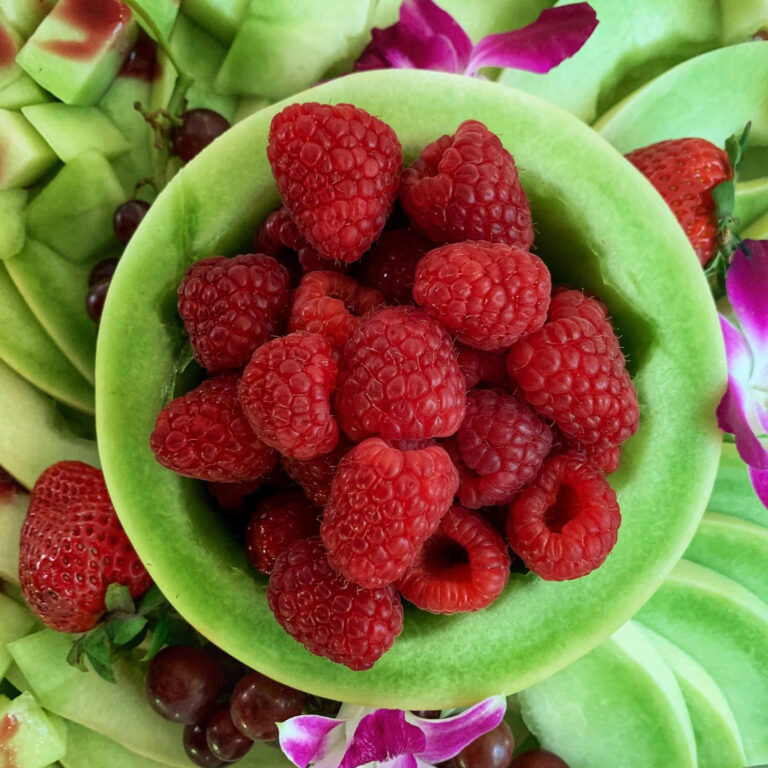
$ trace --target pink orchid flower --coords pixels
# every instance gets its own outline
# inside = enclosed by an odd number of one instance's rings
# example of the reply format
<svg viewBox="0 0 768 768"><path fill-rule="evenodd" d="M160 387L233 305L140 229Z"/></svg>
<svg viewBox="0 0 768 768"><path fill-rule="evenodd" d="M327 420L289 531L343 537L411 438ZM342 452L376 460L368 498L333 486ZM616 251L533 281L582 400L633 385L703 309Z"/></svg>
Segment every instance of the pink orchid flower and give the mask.
<svg viewBox="0 0 768 768"><path fill-rule="evenodd" d="M299 768L356 768L370 764L383 768L430 768L456 755L468 744L497 726L504 716L506 701L502 695L485 700L461 713L444 719L425 719L406 711L386 709L373 709L344 704L337 719L311 715L295 717L278 724L280 746L288 758Z"/></svg>
<svg viewBox="0 0 768 768"><path fill-rule="evenodd" d="M721 429L734 435L738 453L748 466L752 482L759 499L768 507L768 393L768 241L747 240L735 254L726 276L726 292L739 327L721 315L720 324L724 335L728 368L728 387L717 409L718 423Z"/></svg>
<svg viewBox="0 0 768 768"><path fill-rule="evenodd" d="M598 23L594 9L586 2L545 9L534 23L522 28L485 37L474 45L465 31L452 16L430 0L405 0L400 8L398 22L386 28L373 28L371 41L355 64L355 69L404 68L429 69L474 76L482 67L504 67L521 69L543 74L577 52L591 35Z"/></svg>

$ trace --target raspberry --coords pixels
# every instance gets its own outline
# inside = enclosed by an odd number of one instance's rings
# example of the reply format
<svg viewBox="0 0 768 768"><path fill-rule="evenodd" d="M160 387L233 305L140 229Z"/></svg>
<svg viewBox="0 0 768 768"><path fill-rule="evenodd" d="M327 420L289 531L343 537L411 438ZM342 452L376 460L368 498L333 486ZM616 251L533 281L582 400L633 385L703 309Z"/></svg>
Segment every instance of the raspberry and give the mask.
<svg viewBox="0 0 768 768"><path fill-rule="evenodd" d="M481 240L518 246L526 250L532 245L534 238L529 202L519 180L513 156L504 149L499 138L478 121L469 120L462 123L453 136L443 136L425 148L418 159L402 173L399 195L403 207L415 229L437 243Z"/></svg>
<svg viewBox="0 0 768 768"><path fill-rule="evenodd" d="M509 374L518 385L520 393L539 414L555 422L565 437L586 444L619 445L628 439L637 429L639 418L637 396L622 357L616 355L615 340L596 330L590 321L577 315L548 322L539 330L518 342L511 348L507 361Z"/></svg>
<svg viewBox="0 0 768 768"><path fill-rule="evenodd" d="M167 404L158 416L150 440L151 447L159 463L178 474L212 482L238 483L254 481L271 471L276 463L276 454L256 436L244 414L237 396L238 382L236 375L229 374L205 380L195 389Z"/></svg>
<svg viewBox="0 0 768 768"><path fill-rule="evenodd" d="M581 447L589 460L605 474L610 474L616 471L620 464L621 454L621 450L620 446L610 446L591 445Z"/></svg>
<svg viewBox="0 0 768 768"><path fill-rule="evenodd" d="M395 199L402 160L402 150L394 131L387 125L363 110L348 104L328 105L307 103L290 105L274 117L270 129L267 155L282 199L301 235L326 258L349 263L358 260L380 235Z"/></svg>
<svg viewBox="0 0 768 768"><path fill-rule="evenodd" d="M364 588L373 588L392 583L402 575L425 541L436 529L441 518L449 508L458 486L458 475L445 450L438 446L404 452L390 446L378 438L369 438L352 449L342 460L332 483L330 499L325 509L321 529L321 536L327 550L329 563L350 581Z"/></svg>
<svg viewBox="0 0 768 768"><path fill-rule="evenodd" d="M254 481L239 483L207 483L207 490L215 501L218 509L232 516L239 516L245 514L249 506L249 498L268 481L269 473Z"/></svg>
<svg viewBox="0 0 768 768"><path fill-rule="evenodd" d="M603 563L615 544L621 517L615 493L601 472L583 456L572 451L548 458L532 484L525 488L510 507L506 530L510 546L521 558L529 569L545 579L558 581L578 578L591 572Z"/></svg>
<svg viewBox="0 0 768 768"><path fill-rule="evenodd" d="M331 483L342 457L350 450L353 444L342 433L336 447L330 452L305 461L295 459L285 456L281 457L281 462L286 472L303 490L307 497L320 507L324 507L330 497Z"/></svg>
<svg viewBox="0 0 768 768"><path fill-rule="evenodd" d="M496 387L505 387L510 384L506 368L506 355L502 352L489 352L472 348L457 342L455 346L457 359L459 367L465 378L469 390L482 383Z"/></svg>
<svg viewBox="0 0 768 768"><path fill-rule="evenodd" d="M211 373L240 369L245 365L255 349L280 330L289 300L289 272L273 258L263 254L247 254L229 259L219 256L198 261L188 269L178 289L178 310L188 332L196 359Z"/></svg>
<svg viewBox="0 0 768 768"><path fill-rule="evenodd" d="M398 583L398 588L404 598L419 608L433 613L448 614L481 610L492 604L499 595L509 579L511 562L504 540L481 516L455 505L444 516L436 533L430 537Z"/></svg>
<svg viewBox="0 0 768 768"><path fill-rule="evenodd" d="M306 274L295 292L288 327L290 331L302 330L323 335L334 350L342 348L356 327L360 317L385 303L382 295L376 290L361 285L351 277L333 272L315 271Z"/></svg>
<svg viewBox="0 0 768 768"><path fill-rule="evenodd" d="M398 305L413 304L412 293L417 263L435 245L419 234L409 229L396 229L384 232L368 254L362 260L359 275L362 282L381 291L388 303Z"/></svg>
<svg viewBox="0 0 768 768"><path fill-rule="evenodd" d="M361 321L345 347L339 374L339 387L335 402L341 427L351 439L356 441L377 433L386 439L424 439L451 435L457 430L464 416L466 393L466 383L457 363L449 334L435 321L417 308L406 307L393 307L379 310Z"/></svg>
<svg viewBox="0 0 768 768"><path fill-rule="evenodd" d="M267 594L269 606L279 624L294 638L315 655L322 656L355 670L369 669L393 644L403 627L403 610L399 596L393 585L366 591L350 583L330 567L320 538L298 540L277 559L271 574Z"/></svg>
<svg viewBox="0 0 768 768"><path fill-rule="evenodd" d="M460 471L461 481L459 496L463 505L470 508L508 503L521 488L535 477L550 450L552 442L552 431L532 410L511 395L496 389L471 390L468 395L466 416L456 436L452 439L461 461Z"/></svg>
<svg viewBox="0 0 768 768"><path fill-rule="evenodd" d="M519 248L485 242L463 242L443 246L429 252L418 264L413 292L414 300L463 343L487 351L499 351L509 347L520 338L538 329L545 322L550 301L551 285L549 270L537 256Z"/></svg>
<svg viewBox="0 0 768 768"><path fill-rule="evenodd" d="M246 555L255 569L265 574L270 574L278 556L296 541L318 535L321 510L310 502L301 491L289 489L277 492L260 501L254 509L245 532L245 541Z"/></svg>
<svg viewBox="0 0 768 768"><path fill-rule="evenodd" d="M284 455L299 459L309 459L332 450L338 442L338 427L331 413L330 396L336 382L337 366L328 343L322 336L299 331L268 342L257 349L243 372L238 392L245 414L254 430L261 440Z"/></svg>

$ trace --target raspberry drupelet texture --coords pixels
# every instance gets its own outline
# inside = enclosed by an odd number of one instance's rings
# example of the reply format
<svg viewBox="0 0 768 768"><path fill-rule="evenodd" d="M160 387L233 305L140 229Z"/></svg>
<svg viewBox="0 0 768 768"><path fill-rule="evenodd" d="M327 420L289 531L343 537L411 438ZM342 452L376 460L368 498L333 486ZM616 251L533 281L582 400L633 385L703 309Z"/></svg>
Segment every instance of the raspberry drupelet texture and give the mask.
<svg viewBox="0 0 768 768"><path fill-rule="evenodd" d="M483 384L498 387L506 388L510 384L506 366L506 352L489 352L472 348L457 342L455 346L457 360L461 371L465 377L468 389L472 389L479 384Z"/></svg>
<svg viewBox="0 0 768 768"><path fill-rule="evenodd" d="M347 439L345 435L341 432L338 444L332 451L309 460L299 460L284 456L280 458L283 467L292 480L300 486L308 498L320 507L324 507L330 497L331 483L342 457L353 447L353 443Z"/></svg>
<svg viewBox="0 0 768 768"><path fill-rule="evenodd" d="M187 271L178 289L178 310L188 332L196 359L211 373L241 369L248 361L254 350L273 335L280 332L287 313L290 277L288 271L272 257L264 254L246 254L229 259L222 257L213 257L196 262Z"/></svg>
<svg viewBox="0 0 768 768"><path fill-rule="evenodd" d="M549 426L528 407L506 392L496 389L471 390L468 395L466 416L455 437L450 440L461 462L457 462L461 478L459 496L463 505L472 509L500 504L509 503L517 492L535 477L549 452L552 444L552 432Z"/></svg>
<svg viewBox="0 0 768 768"><path fill-rule="evenodd" d="M510 507L506 530L510 546L530 570L547 580L563 580L579 578L591 572L602 564L616 543L621 517L615 493L600 470L582 455L570 451L548 458L534 482L524 489Z"/></svg>
<svg viewBox="0 0 768 768"><path fill-rule="evenodd" d="M450 336L435 320L422 311L412 307L389 307L375 312L361 321L345 347L339 372L338 389L335 401L340 426L353 441L377 434L386 439L422 439L449 436L457 430L464 416L466 396L466 382L458 366Z"/></svg>
<svg viewBox="0 0 768 768"><path fill-rule="evenodd" d="M391 647L403 627L403 610L399 595L392 585L370 590L362 589L350 583L329 565L323 545L318 537L296 542L277 559L270 577L267 595L269 606L279 624L294 638L315 655L322 656L355 670L369 669Z"/></svg>
<svg viewBox="0 0 768 768"><path fill-rule="evenodd" d="M505 542L492 525L475 513L454 505L444 516L437 530L426 542L397 585L403 597L421 609L434 613L448 614L481 610L491 605L501 593L510 576L510 558Z"/></svg>
<svg viewBox="0 0 768 768"><path fill-rule="evenodd" d="M379 236L394 203L402 161L402 149L395 133L388 125L363 110L348 104L328 105L307 103L290 105L274 117L270 129L267 155L284 204L304 239L326 258L349 263L358 260Z"/></svg>
<svg viewBox="0 0 768 768"><path fill-rule="evenodd" d="M400 184L399 199L414 228L436 243L482 240L518 246L526 250L533 244L534 236L529 203L519 179L513 156L504 149L499 138L478 121L469 120L462 123L453 136L445 135L427 146L415 162L403 172Z"/></svg>
<svg viewBox="0 0 768 768"><path fill-rule="evenodd" d="M401 451L378 438L369 438L356 446L344 457L332 482L330 499L325 509L321 529L321 536L331 565L350 581L364 588L380 587L397 580L413 560L424 542L435 530L450 506L458 486L458 476L449 456L442 447L434 446L422 449Z"/></svg>
<svg viewBox="0 0 768 768"><path fill-rule="evenodd" d="M32 490L29 509L20 536L19 563L20 586L25 599L47 626L62 632L86 632L94 626L105 611L105 594L109 584L116 583L126 585L134 598L140 597L153 583L122 527L109 497L101 470L77 461L62 461L43 471Z"/></svg>
<svg viewBox="0 0 768 768"><path fill-rule="evenodd" d="M413 294L414 300L434 317L462 343L487 351L500 351L508 348L521 337L538 329L546 320L550 301L551 283L549 270L538 257L520 248L480 241L467 241L442 246L427 253L417 266Z"/></svg>
<svg viewBox="0 0 768 768"><path fill-rule="evenodd" d="M385 304L384 298L379 291L362 285L350 276L328 271L313 271L305 275L295 292L288 324L288 331L304 330L324 336L335 351L342 349L356 327L360 317Z"/></svg>
<svg viewBox="0 0 768 768"><path fill-rule="evenodd" d="M336 382L337 365L333 358L331 347L322 335L298 331L268 342L257 349L243 372L238 389L240 401L248 421L261 440L284 455L299 459L310 459L333 450L338 441L338 426L331 412L330 398Z"/></svg>
<svg viewBox="0 0 768 768"><path fill-rule="evenodd" d="M205 380L196 388L167 404L158 416L150 440L151 448L160 464L179 474L211 482L239 483L257 480L272 470L278 460L275 452L258 438L246 418L238 398L238 379L233 373Z"/></svg>

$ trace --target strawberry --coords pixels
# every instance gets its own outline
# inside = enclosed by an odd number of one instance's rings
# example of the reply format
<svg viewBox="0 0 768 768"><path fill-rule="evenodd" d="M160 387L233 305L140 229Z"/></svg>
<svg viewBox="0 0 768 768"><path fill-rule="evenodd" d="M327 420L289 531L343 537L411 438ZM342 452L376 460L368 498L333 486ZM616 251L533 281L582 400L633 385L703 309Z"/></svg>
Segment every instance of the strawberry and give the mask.
<svg viewBox="0 0 768 768"><path fill-rule="evenodd" d="M126 585L133 599L142 595L152 586L152 581L119 522L100 470L80 462L62 461L49 467L39 478L32 492L28 514L21 532L19 575L22 593L33 610L47 626L62 632L84 632L94 627L106 610L105 595L110 584Z"/></svg>

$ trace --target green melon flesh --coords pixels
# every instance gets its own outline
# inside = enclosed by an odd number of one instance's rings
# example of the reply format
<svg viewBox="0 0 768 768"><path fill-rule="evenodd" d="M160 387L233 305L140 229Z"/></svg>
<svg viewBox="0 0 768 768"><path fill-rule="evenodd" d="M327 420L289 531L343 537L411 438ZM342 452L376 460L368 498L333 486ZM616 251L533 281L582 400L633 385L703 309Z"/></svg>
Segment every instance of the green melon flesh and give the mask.
<svg viewBox="0 0 768 768"><path fill-rule="evenodd" d="M30 633L37 622L31 611L0 592L0 680L4 677L12 662L11 656L7 649L8 644L25 636ZM4 509L0 506L0 519L4 514Z"/></svg>
<svg viewBox="0 0 768 768"><path fill-rule="evenodd" d="M39 476L49 465L61 460L79 460L98 467L99 457L95 441L83 436L57 402L33 386L7 366L0 359L0 421L3 425L0 435L0 464L28 488L32 487Z"/></svg>
<svg viewBox="0 0 768 768"><path fill-rule="evenodd" d="M661 583L690 540L706 503L718 460L720 439L713 416L725 384L721 336L707 286L685 237L666 206L642 177L587 127L569 115L527 95L478 80L436 73L394 70L353 75L325 84L291 100L352 101L393 124L409 157L468 117L485 121L515 155L538 229L538 248L558 278L596 291L608 303L629 351L642 408L640 433L624 447L622 469L611 477L625 517L617 546L603 567L585 579L567 583L546 582L532 575L514 575L501 598L483 613L437 617L408 608L403 635L370 672L355 672L309 654L278 627L265 602L265 581L253 574L239 545L208 506L200 485L160 468L149 449L149 434L175 380L174 361L185 343L176 314L176 288L190 261L216 253L234 253L278 200L264 152L270 119L284 104L273 106L235 126L178 174L158 198L127 249L109 293L99 335L97 366L99 438L106 480L122 522L157 583L198 631L257 670L304 690L355 703L412 708L441 708L473 703L492 693L520 691L584 654L627 620ZM686 451L679 451L680 434L686 434Z"/></svg>
<svg viewBox="0 0 768 768"><path fill-rule="evenodd" d="M742 768L746 761L737 724L730 708L721 691L703 668L672 643L648 629L639 625L646 638L656 649L674 673L686 703L695 736L698 768Z"/></svg>
<svg viewBox="0 0 768 768"><path fill-rule="evenodd" d="M127 0L127 4L136 13L138 21L153 38L166 41L171 33L178 16L181 0Z"/></svg>
<svg viewBox="0 0 768 768"><path fill-rule="evenodd" d="M543 747L563 758L571 768L656 766L669 765L678 768L697 768L696 749L692 727L683 697L673 674L656 651L630 621L599 647L566 668L519 694L524 720Z"/></svg>
<svg viewBox="0 0 768 768"><path fill-rule="evenodd" d="M22 71L15 62L15 57L22 45L22 39L18 33L10 23L1 6L0 8L0 43L3 50L7 51L11 54L9 58L3 57L3 63L0 63L0 89L11 83L19 77Z"/></svg>
<svg viewBox="0 0 768 768"><path fill-rule="evenodd" d="M56 163L56 156L48 145L21 113L0 108L0 190L28 186L38 181L42 175Z"/></svg>
<svg viewBox="0 0 768 768"><path fill-rule="evenodd" d="M739 584L711 570L682 559L666 582L636 616L637 620L677 646L707 671L724 695L736 719L749 764L768 761L768 606Z"/></svg>
<svg viewBox="0 0 768 768"><path fill-rule="evenodd" d="M759 239L764 239L768 238L768 213L767 213L756 220L752 222L748 228L742 233L744 238ZM766 513L766 520L768 520L768 513Z"/></svg>
<svg viewBox="0 0 768 768"><path fill-rule="evenodd" d="M764 527L768 527L768 511L756 495L749 476L748 468L739 456L734 443L724 442L718 471L711 497L707 505L709 511L738 517Z"/></svg>
<svg viewBox="0 0 768 768"><path fill-rule="evenodd" d="M240 22L245 14L248 6L248 0L185 0L184 7L184 14L215 36L223 43L228 44L233 40L237 32Z"/></svg>
<svg viewBox="0 0 768 768"><path fill-rule="evenodd" d="M62 757L65 753L66 744L59 727L46 714L30 693L24 692L11 701L0 697L0 724L7 720L15 721L16 727L15 733L4 741L0 750L0 757L5 757L6 765L21 768L44 768Z"/></svg>
<svg viewBox="0 0 768 768"><path fill-rule="evenodd" d="M25 73L21 73L17 79L0 90L0 108L11 110L18 110L27 105L49 102L51 98L49 94L38 86L36 82Z"/></svg>
<svg viewBox="0 0 768 768"><path fill-rule="evenodd" d="M29 494L18 492L10 498L0 502L0 579L10 583L18 584L19 546L21 529L25 520L29 503Z"/></svg>
<svg viewBox="0 0 768 768"><path fill-rule="evenodd" d="M762 214L768 209L768 177L754 179L740 183L737 180L734 215L738 220L738 231L742 233Z"/></svg>
<svg viewBox="0 0 768 768"><path fill-rule="evenodd" d="M13 189L0 191L0 230L3 234L0 240L0 260L8 259L19 253L23 248L26 236L25 231L24 211L28 194L26 190Z"/></svg>
<svg viewBox="0 0 768 768"><path fill-rule="evenodd" d="M54 6L56 0L3 0L2 9L10 21L25 39L31 36L37 27Z"/></svg>

